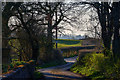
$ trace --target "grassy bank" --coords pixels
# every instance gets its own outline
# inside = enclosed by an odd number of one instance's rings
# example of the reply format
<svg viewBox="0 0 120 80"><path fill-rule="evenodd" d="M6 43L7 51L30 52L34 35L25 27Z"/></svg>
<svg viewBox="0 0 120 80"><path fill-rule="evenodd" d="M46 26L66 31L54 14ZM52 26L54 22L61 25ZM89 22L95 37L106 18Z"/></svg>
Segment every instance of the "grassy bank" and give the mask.
<svg viewBox="0 0 120 80"><path fill-rule="evenodd" d="M5 74L10 73L10 71L12 71L16 69L25 65L27 63L24 61L15 61L9 64L3 64L2 67L2 73Z"/></svg>
<svg viewBox="0 0 120 80"><path fill-rule="evenodd" d="M81 46L81 42L83 41L79 40L76 40L64 39L58 39L58 40L54 40L55 43L57 41L58 45L58 48L69 47L77 46ZM55 46L54 47L55 49Z"/></svg>
<svg viewBox="0 0 120 80"><path fill-rule="evenodd" d="M34 75L35 80L44 80L45 78L45 77L41 72L37 71L35 71L33 75Z"/></svg>
<svg viewBox="0 0 120 80"><path fill-rule="evenodd" d="M75 73L79 73L88 77L92 79L93 80L119 80L120 78L120 60L119 58L117 62L115 62L109 57L105 57L104 54L100 53L99 54L93 53L92 54L88 54L83 57L80 59L78 59L78 62L74 64L72 68L71 67L71 71L73 71Z"/></svg>

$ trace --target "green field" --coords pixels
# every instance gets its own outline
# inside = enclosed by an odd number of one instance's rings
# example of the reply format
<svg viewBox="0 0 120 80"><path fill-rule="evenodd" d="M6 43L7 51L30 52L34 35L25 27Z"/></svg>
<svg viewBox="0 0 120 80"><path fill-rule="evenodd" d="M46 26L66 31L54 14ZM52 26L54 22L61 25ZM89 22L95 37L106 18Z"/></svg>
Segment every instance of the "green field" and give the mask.
<svg viewBox="0 0 120 80"><path fill-rule="evenodd" d="M58 39L53 41L56 42L57 40L58 46L58 48L69 47L77 46L81 46L81 42L83 41L79 40L76 40L64 39ZM54 45L54 47L55 47L55 46Z"/></svg>

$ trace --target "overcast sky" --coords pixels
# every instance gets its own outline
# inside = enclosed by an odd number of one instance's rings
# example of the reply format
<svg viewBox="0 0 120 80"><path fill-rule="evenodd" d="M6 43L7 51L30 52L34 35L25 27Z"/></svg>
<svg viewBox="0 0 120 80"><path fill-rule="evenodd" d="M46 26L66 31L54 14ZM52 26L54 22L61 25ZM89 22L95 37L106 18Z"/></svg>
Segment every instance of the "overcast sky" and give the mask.
<svg viewBox="0 0 120 80"><path fill-rule="evenodd" d="M75 22L70 22L75 26L72 26L65 22L64 21L59 24L58 26L62 26L61 25L65 27L67 29L71 29L69 30L62 29L61 31L65 33L63 34L71 35L69 34L74 35L83 35L88 34L86 35L92 36L92 34L91 33L87 31L82 31L85 30L88 28L90 28L97 24L99 21L95 21L89 20L92 18L88 15L95 16L97 16L97 12L96 14L95 10L91 9L93 10L90 9L86 11L83 9L81 9L80 12L82 14L78 15L77 13L78 13L77 9L75 12L70 14L71 16L75 16L73 15L78 16L76 17L80 19ZM98 27L99 27L101 26L99 24ZM65 25L62 24L63 22L64 24ZM100 28L99 28L99 32L100 30ZM92 25L93 24L95 25Z"/></svg>

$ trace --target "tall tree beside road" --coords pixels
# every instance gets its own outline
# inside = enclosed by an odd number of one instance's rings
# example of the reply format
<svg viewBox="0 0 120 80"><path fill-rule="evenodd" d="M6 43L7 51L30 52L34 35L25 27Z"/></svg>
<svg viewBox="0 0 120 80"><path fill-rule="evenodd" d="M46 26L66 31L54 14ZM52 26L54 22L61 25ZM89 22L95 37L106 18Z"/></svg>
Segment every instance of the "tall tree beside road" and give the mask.
<svg viewBox="0 0 120 80"><path fill-rule="evenodd" d="M119 28L120 30L119 25L120 27L120 20L119 22L120 17L119 16L120 12L119 7L120 9L120 2L100 2L102 3L98 2L90 2L92 3L87 2L83 2L83 4L89 4L97 9L97 11L98 15L102 30L101 29L103 42L105 49L104 54L107 56L108 55L111 48L111 44L112 44L112 47L113 55L116 56L120 55L119 52L120 54L120 47L119 43L120 45L120 40L118 36L120 35ZM113 43L111 43L112 40L112 36L114 36L113 39Z"/></svg>

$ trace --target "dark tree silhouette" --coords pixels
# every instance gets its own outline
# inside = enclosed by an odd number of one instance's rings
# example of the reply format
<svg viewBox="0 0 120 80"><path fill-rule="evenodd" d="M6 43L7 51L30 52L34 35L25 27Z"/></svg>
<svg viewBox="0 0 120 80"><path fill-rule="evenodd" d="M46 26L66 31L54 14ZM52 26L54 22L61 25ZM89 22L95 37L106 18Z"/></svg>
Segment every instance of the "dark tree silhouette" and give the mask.
<svg viewBox="0 0 120 80"><path fill-rule="evenodd" d="M120 35L119 32L119 27L118 27L120 22L119 21L120 17L119 16L120 13L119 8L119 4L120 2L110 2L112 3L106 2L100 2L102 3L96 2L90 2L92 3L88 2L83 2L83 4L89 4L97 9L97 11L98 15L102 30L101 29L102 33L102 36L103 42L105 49L104 53L106 54L104 55L108 55L109 52L111 48L111 44L112 44L112 48L114 56L116 55L116 56L118 55L120 46L119 43L120 42L118 36ZM112 39L112 36L114 36L113 39L113 43L111 43Z"/></svg>

